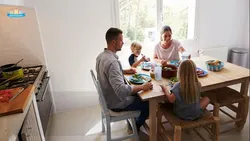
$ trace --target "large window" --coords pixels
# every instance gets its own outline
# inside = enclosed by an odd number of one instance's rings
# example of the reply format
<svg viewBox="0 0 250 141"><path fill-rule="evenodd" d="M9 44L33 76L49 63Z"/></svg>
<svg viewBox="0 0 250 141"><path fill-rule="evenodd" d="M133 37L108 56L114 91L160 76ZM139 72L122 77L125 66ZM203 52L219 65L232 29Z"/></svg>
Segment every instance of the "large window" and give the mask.
<svg viewBox="0 0 250 141"><path fill-rule="evenodd" d="M157 42L158 43L160 38L159 31L163 25L168 25L172 28L173 34L173 38L181 41L188 40L193 40L195 37L195 22L196 0L114 0L115 16L114 21L116 24L116 26L123 30L124 39L124 43L125 43L121 52L119 52L120 59L124 66L128 66L128 58L131 53L130 49L130 45L133 41L137 41L141 43L143 47L142 54L144 54L152 59L154 47Z"/></svg>

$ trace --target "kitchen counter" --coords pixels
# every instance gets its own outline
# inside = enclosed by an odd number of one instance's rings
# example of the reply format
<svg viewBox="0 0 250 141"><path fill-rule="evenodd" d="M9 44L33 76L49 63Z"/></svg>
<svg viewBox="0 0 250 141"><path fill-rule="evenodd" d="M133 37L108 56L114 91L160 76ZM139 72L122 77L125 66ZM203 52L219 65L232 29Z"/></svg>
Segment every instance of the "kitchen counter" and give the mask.
<svg viewBox="0 0 250 141"><path fill-rule="evenodd" d="M16 141L17 137L22 125L28 110L33 99L35 100L34 87L35 86L29 86L29 87L25 89L30 89L27 91L23 91L23 93L34 93L29 97L27 105L23 113L14 114L0 117L0 141ZM33 88L28 88L31 87Z"/></svg>

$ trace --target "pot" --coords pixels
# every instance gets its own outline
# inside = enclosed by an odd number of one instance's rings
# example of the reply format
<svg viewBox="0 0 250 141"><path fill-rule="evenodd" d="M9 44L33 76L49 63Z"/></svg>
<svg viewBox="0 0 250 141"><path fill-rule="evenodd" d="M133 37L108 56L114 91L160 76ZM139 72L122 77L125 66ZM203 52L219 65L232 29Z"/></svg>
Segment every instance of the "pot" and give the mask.
<svg viewBox="0 0 250 141"><path fill-rule="evenodd" d="M20 60L14 64L8 64L1 66L0 67L0 71L2 71L9 68L17 66L17 64L21 62L22 61L24 60L22 59Z"/></svg>
<svg viewBox="0 0 250 141"><path fill-rule="evenodd" d="M173 65L168 64L163 66L162 67L162 76L163 78L167 78L176 77L177 75L177 67Z"/></svg>
<svg viewBox="0 0 250 141"><path fill-rule="evenodd" d="M22 67L18 66L13 67L9 68L3 70L2 73L3 77L6 79L8 79L12 77L15 77L14 80L15 79L19 79L24 77L24 75ZM16 77L14 76L18 76Z"/></svg>

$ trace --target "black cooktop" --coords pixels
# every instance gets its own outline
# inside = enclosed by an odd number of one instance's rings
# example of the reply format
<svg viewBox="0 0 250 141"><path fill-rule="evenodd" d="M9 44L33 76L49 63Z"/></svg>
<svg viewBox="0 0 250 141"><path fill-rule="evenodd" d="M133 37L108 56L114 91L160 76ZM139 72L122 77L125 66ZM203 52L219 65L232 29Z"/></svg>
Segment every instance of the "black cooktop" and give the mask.
<svg viewBox="0 0 250 141"><path fill-rule="evenodd" d="M13 80L10 81L8 86L6 87L9 88L13 88L22 86L26 86L28 84L35 84L33 83L37 80L36 79L40 72L43 66L41 65L37 66L35 66L23 67L23 69L24 77L19 79ZM1 74L0 79L4 79L2 75Z"/></svg>

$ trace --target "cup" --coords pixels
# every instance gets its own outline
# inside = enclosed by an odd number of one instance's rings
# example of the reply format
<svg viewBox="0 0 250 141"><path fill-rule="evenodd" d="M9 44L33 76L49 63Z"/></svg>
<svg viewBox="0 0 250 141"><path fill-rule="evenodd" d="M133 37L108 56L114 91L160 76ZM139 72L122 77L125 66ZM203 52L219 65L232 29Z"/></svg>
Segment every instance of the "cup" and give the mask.
<svg viewBox="0 0 250 141"><path fill-rule="evenodd" d="M162 79L162 66L160 65L156 65L155 68L154 72L155 74L155 80L159 81L160 80Z"/></svg>
<svg viewBox="0 0 250 141"><path fill-rule="evenodd" d="M183 61L184 60L190 59L191 55L191 54L187 52L183 52L181 56Z"/></svg>

